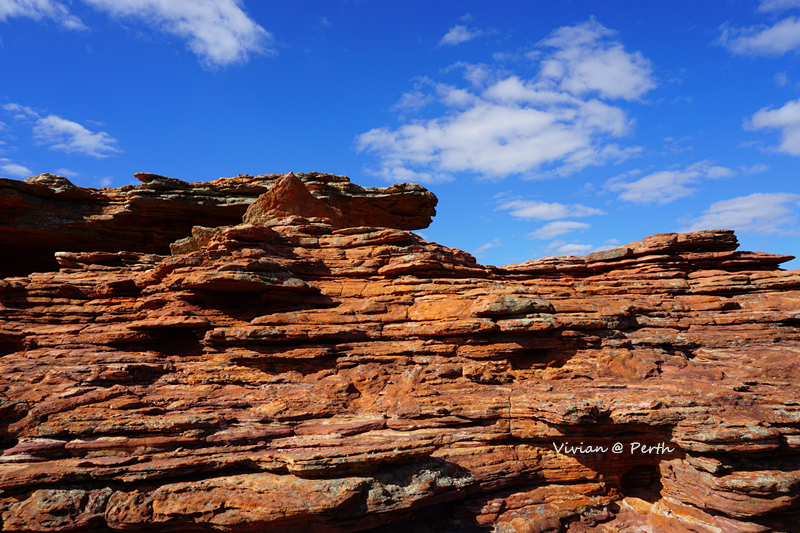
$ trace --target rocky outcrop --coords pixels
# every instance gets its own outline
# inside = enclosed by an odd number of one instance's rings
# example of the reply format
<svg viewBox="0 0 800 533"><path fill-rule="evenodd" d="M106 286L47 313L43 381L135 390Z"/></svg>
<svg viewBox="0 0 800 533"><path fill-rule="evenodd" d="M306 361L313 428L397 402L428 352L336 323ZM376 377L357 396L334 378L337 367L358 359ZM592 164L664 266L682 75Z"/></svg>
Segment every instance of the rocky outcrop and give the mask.
<svg viewBox="0 0 800 533"><path fill-rule="evenodd" d="M47 174L27 178L24 182L0 178L0 256L5 258L0 267L0 277L27 275L35 271L58 270L53 254L58 251L132 251L160 254L170 254L169 244L190 234L193 226L200 225L214 227L241 223L245 212L258 196L271 189L280 176L276 174L252 176L244 175L207 182L188 183L180 180L148 173L135 173L142 185L100 189L78 188L63 177ZM313 172L297 175L311 193L331 208L339 210L343 217L342 225L353 226L367 225L408 230L423 229L431 223L437 201L434 195L419 185L405 183L383 188L357 186L344 176Z"/></svg>
<svg viewBox="0 0 800 533"><path fill-rule="evenodd" d="M778 269L792 257L740 251L730 230L658 235L612 250L581 257L549 258L498 268L479 265L468 253L425 241L408 231L373 226L341 227L300 207L280 218L256 217L248 224L196 228L173 247L173 256L133 252L58 252L59 270L0 280L0 514L3 531L158 531L403 532L800 532L800 272ZM266 214L274 211L274 196L260 199Z"/></svg>

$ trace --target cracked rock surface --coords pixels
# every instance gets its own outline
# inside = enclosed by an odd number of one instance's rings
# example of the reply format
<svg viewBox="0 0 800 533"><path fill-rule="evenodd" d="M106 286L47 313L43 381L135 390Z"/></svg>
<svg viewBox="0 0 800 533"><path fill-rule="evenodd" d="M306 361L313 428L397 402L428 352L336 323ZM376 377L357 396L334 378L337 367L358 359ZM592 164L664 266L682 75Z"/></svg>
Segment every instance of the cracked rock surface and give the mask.
<svg viewBox="0 0 800 533"><path fill-rule="evenodd" d="M792 256L738 251L735 234L726 230L657 235L615 249L579 257L546 258L502 267L481 266L468 253L426 241L402 228L365 223L299 175L271 179L282 186L261 198L244 223L198 224L178 236L166 231L158 236L173 253L123 249L57 252L59 269L0 279L0 518L1 531L544 532L646 532L741 533L800 532L800 273L777 268ZM149 178L142 180L178 197L197 185ZM84 203L81 190L54 181L53 192ZM206 187L254 187L254 178L238 178ZM394 186L415 197L428 198L421 190ZM292 179L304 183L315 197L304 196ZM239 222L252 202L237 204ZM4 213L6 222L34 215Z"/></svg>
<svg viewBox="0 0 800 533"><path fill-rule="evenodd" d="M48 174L29 177L24 182L0 178L0 256L5 258L0 267L0 277L26 275L37 270L57 270L59 265L54 261L54 252L134 251L169 255L171 243L190 234L194 225L213 227L239 224L248 207L261 195L270 190L281 176L277 174L244 175L212 181L191 183L150 173L134 173L141 185L127 185L120 188L89 189L75 186L64 177ZM428 227L435 213L436 197L420 185L408 183L396 184L389 187L362 187L352 183L347 176L311 172L296 174L311 194L342 213L346 226L367 225L415 231Z"/></svg>

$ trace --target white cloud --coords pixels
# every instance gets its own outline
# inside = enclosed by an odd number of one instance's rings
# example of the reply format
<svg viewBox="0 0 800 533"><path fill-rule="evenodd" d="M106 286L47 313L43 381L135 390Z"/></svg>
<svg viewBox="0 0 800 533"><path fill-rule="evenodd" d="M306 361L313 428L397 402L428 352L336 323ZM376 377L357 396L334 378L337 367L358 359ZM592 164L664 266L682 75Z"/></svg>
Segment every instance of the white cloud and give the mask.
<svg viewBox="0 0 800 533"><path fill-rule="evenodd" d="M621 244L619 240L615 239L607 240L603 245L599 246L579 243L575 241L569 242L559 239L555 239L548 244L545 249L546 253L550 255L570 255L583 256L589 253L612 249Z"/></svg>
<svg viewBox="0 0 800 533"><path fill-rule="evenodd" d="M80 173L69 169L63 168L58 168L53 171L54 174L68 178L72 178L80 176Z"/></svg>
<svg viewBox="0 0 800 533"><path fill-rule="evenodd" d="M523 57L518 54L511 52L496 52L492 54L492 59L497 63L502 63L507 62L518 61Z"/></svg>
<svg viewBox="0 0 800 533"><path fill-rule="evenodd" d="M767 164L758 163L753 165L749 167L739 167L739 170L744 174L749 175L762 173L771 169Z"/></svg>
<svg viewBox="0 0 800 533"><path fill-rule="evenodd" d="M17 177L25 177L29 176L33 174L27 167L12 162L10 159L0 158L0 171L4 172L5 174Z"/></svg>
<svg viewBox="0 0 800 533"><path fill-rule="evenodd" d="M39 118L39 115L33 110L31 108L14 103L9 103L2 106L4 110L14 113L13 118L20 120L25 120L35 118Z"/></svg>
<svg viewBox="0 0 800 533"><path fill-rule="evenodd" d="M112 154L122 152L118 147L114 146L118 141L105 132L94 133L77 123L52 114L44 117L29 107L14 103L9 103L2 106L4 110L15 114L13 118L27 122L35 121L32 132L35 140L40 143L50 145L50 149L71 153L75 153L100 158L107 157Z"/></svg>
<svg viewBox="0 0 800 533"><path fill-rule="evenodd" d="M31 18L37 21L44 19L50 19L57 22L67 29L72 30L86 30L87 28L79 18L71 14L66 6L58 2L51 0L0 0L0 21L4 21L8 18L13 17L26 17Z"/></svg>
<svg viewBox="0 0 800 533"><path fill-rule="evenodd" d="M780 72L776 73L774 78L776 85L783 87L787 85L789 82L787 75L788 74L784 71L785 72Z"/></svg>
<svg viewBox="0 0 800 533"><path fill-rule="evenodd" d="M781 142L776 151L800 156L800 99L787 102L783 107L776 109L763 108L754 114L749 120L745 121L744 127L749 130L772 129L777 129L781 130Z"/></svg>
<svg viewBox="0 0 800 533"><path fill-rule="evenodd" d="M7 164L0 166L0 170L8 174L15 176L22 177L27 177L33 173L27 168L21 165L11 163L13 164Z"/></svg>
<svg viewBox="0 0 800 533"><path fill-rule="evenodd" d="M456 25L448 31L442 38L439 43L440 46L448 45L453 46L469 41L479 36L483 33L481 30L460 25Z"/></svg>
<svg viewBox="0 0 800 533"><path fill-rule="evenodd" d="M122 151L114 146L118 141L105 132L94 133L77 123L67 120L55 115L50 115L39 119L33 129L34 138L40 143L50 145L50 149L71 153L75 153L100 158L104 158Z"/></svg>
<svg viewBox="0 0 800 533"><path fill-rule="evenodd" d="M424 93L416 89L415 91L404 93L398 102L391 107L392 111L407 112L417 112L433 102L435 99L432 95Z"/></svg>
<svg viewBox="0 0 800 533"><path fill-rule="evenodd" d="M477 64L472 64L465 62L458 62L444 70L447 72L456 68L460 68L464 70L463 77L472 84L473 87L477 89L485 88L487 84L496 82L498 78L495 71L485 64L481 63Z"/></svg>
<svg viewBox="0 0 800 533"><path fill-rule="evenodd" d="M637 99L656 86L650 63L640 52L627 53L621 43L605 39L617 33L592 20L578 26L562 27L540 44L557 49L552 57L542 62L542 72L544 76L557 81L561 89L576 95L597 92L604 98L620 98L628 100Z"/></svg>
<svg viewBox="0 0 800 533"><path fill-rule="evenodd" d="M800 18L794 17L789 17L771 26L760 26L745 28L731 28L726 25L720 27L722 32L717 42L737 54L770 55L780 55L793 50L800 50Z"/></svg>
<svg viewBox="0 0 800 533"><path fill-rule="evenodd" d="M493 240L482 245L472 252L472 255L479 257L487 250L498 246L502 246L502 242L498 239L493 239Z"/></svg>
<svg viewBox="0 0 800 533"><path fill-rule="evenodd" d="M596 248L592 245L584 244L564 244L554 248L554 251L560 254L566 255L570 255L583 256L593 251Z"/></svg>
<svg viewBox="0 0 800 533"><path fill-rule="evenodd" d="M549 223L528 235L529 237L537 239L549 239L559 235L565 234L574 231L587 229L591 226L589 224L571 221L557 221Z"/></svg>
<svg viewBox="0 0 800 533"><path fill-rule="evenodd" d="M241 0L84 0L84 2L99 10L107 12L112 16L138 18L154 25L163 31L188 40L188 48L200 58L203 65L210 68L232 64L246 62L251 54L272 54L276 52L271 47L273 36L242 11Z"/></svg>
<svg viewBox="0 0 800 533"><path fill-rule="evenodd" d="M321 17L319 22L321 26L329 27L332 25L331 24L327 17Z"/></svg>
<svg viewBox="0 0 800 533"><path fill-rule="evenodd" d="M761 0L758 10L767 12L770 11L780 11L788 9L800 7L800 0Z"/></svg>
<svg viewBox="0 0 800 533"><path fill-rule="evenodd" d="M692 164L683 170L669 170L655 172L633 181L624 181L625 175L618 176L607 181L603 188L612 191L621 191L618 199L641 204L654 203L665 204L694 193L696 189L688 187L704 179L718 179L730 177L737 175L735 171L726 167L712 165L708 160Z"/></svg>
<svg viewBox="0 0 800 533"><path fill-rule="evenodd" d="M517 218L541 220L553 220L574 217L582 217L607 214L602 210L578 204L571 204L567 205L558 203L550 203L531 200L524 200L517 199L505 201L497 209L504 210L510 210L512 216Z"/></svg>
<svg viewBox="0 0 800 533"><path fill-rule="evenodd" d="M648 62L638 53L626 53L620 43L608 39L614 32L592 20L578 26L559 29L540 45L555 51L542 57L539 74L529 80L485 65L458 63L453 67L463 68L467 88L427 81L428 96L419 84L395 105L395 110L423 109L429 100L435 99L448 110L441 116L425 120L413 119L395 129L385 127L373 129L355 138L356 150L376 153L380 163L369 172L389 179L396 175L421 175L429 179L452 179L453 173L464 172L476 173L485 178L501 178L514 174L530 177L565 176L588 166L622 161L639 154L640 148L622 147L612 140L629 134L633 123L622 109L603 101L607 99L637 99L655 85Z"/></svg>
<svg viewBox="0 0 800 533"><path fill-rule="evenodd" d="M676 139L672 137L664 137L664 148L672 152L673 153L677 154L689 151L693 151L693 146L685 144L695 139L692 137L689 136Z"/></svg>
<svg viewBox="0 0 800 533"><path fill-rule="evenodd" d="M444 173L417 171L400 166L388 166L375 170L367 169L368 172L383 179L388 182L397 183L424 183L428 184L453 182L454 178L451 175Z"/></svg>
<svg viewBox="0 0 800 533"><path fill-rule="evenodd" d="M748 196L738 197L714 203L705 211L703 215L694 220L685 228L680 231L696 231L710 229L732 229L745 232L750 232L770 235L775 234L799 234L797 227L797 214L800 203L800 195L787 193L756 193Z"/></svg>
<svg viewBox="0 0 800 533"><path fill-rule="evenodd" d="M608 240L604 245L596 246L589 244L582 244L574 241L570 243L560 239L557 239L550 242L545 249L547 254L556 255L570 255L583 256L589 253L611 249L621 244L615 239Z"/></svg>
<svg viewBox="0 0 800 533"><path fill-rule="evenodd" d="M704 172L706 178L713 179L720 179L732 177L736 175L736 171L729 168L716 165L710 165L706 162L699 162L687 167L687 171L699 171L702 175Z"/></svg>

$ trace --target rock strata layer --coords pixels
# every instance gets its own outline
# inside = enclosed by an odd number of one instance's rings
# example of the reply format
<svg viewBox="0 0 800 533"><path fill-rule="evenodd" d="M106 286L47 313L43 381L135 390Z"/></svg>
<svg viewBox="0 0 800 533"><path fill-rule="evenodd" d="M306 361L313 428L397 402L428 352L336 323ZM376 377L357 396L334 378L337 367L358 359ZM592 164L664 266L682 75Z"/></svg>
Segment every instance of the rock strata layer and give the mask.
<svg viewBox="0 0 800 533"><path fill-rule="evenodd" d="M344 221L310 211L275 208L276 191L245 224L195 227L172 246L173 256L131 251L58 252L60 270L0 279L0 521L3 531L546 532L648 532L741 533L800 532L800 272L778 269L790 256L738 251L734 233L726 230L661 235L584 257L547 258L503 267L482 266L467 253L432 243L401 229L347 223L348 211L332 202Z"/></svg>
<svg viewBox="0 0 800 533"><path fill-rule="evenodd" d="M37 270L58 270L53 254L58 251L134 251L169 255L169 244L190 234L192 226L199 225L214 227L239 224L245 212L257 197L271 189L281 175L274 174L253 176L244 175L207 182L188 183L180 180L148 173L135 173L141 185L127 185L120 188L90 189L75 186L64 177L47 174L29 177L24 182L0 178L0 256L5 259L0 266L0 277L25 275ZM368 225L407 230L426 229L435 213L436 197L420 185L405 183L382 188L357 186L345 176L312 172L297 175L311 194L343 215L342 225L353 226Z"/></svg>

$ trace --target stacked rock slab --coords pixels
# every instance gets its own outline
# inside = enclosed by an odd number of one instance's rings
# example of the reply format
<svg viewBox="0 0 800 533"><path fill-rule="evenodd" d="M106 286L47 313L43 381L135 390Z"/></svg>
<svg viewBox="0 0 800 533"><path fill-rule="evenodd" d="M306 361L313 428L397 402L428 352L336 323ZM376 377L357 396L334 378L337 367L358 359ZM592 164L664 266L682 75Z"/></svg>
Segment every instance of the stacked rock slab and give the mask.
<svg viewBox="0 0 800 533"><path fill-rule="evenodd" d="M734 233L725 230L663 235L584 257L547 258L503 267L481 266L467 253L429 242L403 229L334 223L336 217L300 202L277 219L272 196L250 211L247 224L197 228L173 247L173 256L126 251L58 252L60 270L0 279L0 518L3 531L562 532L798 532L800 521L800 273L777 268L792 257L739 251ZM294 190L293 178L286 176L281 189Z"/></svg>
<svg viewBox="0 0 800 533"><path fill-rule="evenodd" d="M135 173L141 185L127 185L120 188L89 189L75 186L64 177L48 174L29 177L24 182L0 178L0 258L0 277L25 275L36 270L58 270L53 254L58 251L103 251L107 252L130 251L160 254L169 254L169 244L190 234L192 226L199 225L214 227L239 224L246 209L256 198L269 190L280 176L275 174L253 176L244 175L207 182L188 183L181 180L148 173ZM345 176L313 172L297 175L311 193L342 213L346 226L370 225L410 230L426 228L435 214L436 197L420 185L405 183L382 188L357 186Z"/></svg>

